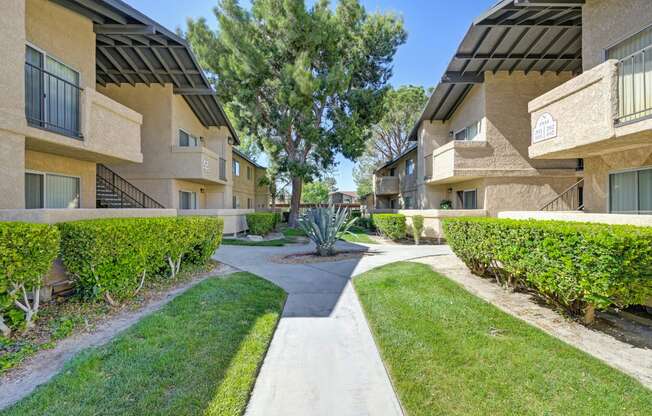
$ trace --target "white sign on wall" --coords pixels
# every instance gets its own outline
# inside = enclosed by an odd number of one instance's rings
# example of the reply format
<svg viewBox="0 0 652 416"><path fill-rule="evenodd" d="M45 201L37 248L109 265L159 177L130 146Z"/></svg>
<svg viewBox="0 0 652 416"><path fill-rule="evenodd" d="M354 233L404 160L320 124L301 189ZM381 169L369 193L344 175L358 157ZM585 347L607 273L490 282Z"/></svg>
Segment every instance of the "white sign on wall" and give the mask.
<svg viewBox="0 0 652 416"><path fill-rule="evenodd" d="M557 136L557 123L549 113L543 113L538 119L534 127L532 135L532 143L536 143L545 140L553 138Z"/></svg>
<svg viewBox="0 0 652 416"><path fill-rule="evenodd" d="M208 171L210 170L209 161L205 159L202 158L201 165L202 163L202 168L204 171Z"/></svg>

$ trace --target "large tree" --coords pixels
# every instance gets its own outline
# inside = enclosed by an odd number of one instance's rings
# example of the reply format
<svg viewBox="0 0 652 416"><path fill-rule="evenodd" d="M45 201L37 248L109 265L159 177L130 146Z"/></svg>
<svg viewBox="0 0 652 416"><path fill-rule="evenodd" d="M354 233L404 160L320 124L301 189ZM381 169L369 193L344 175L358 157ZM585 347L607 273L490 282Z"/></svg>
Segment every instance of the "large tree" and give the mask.
<svg viewBox="0 0 652 416"><path fill-rule="evenodd" d="M322 204L328 202L330 193L335 191L334 180L330 177L325 180L311 182L304 184L303 189L301 202L305 204Z"/></svg>
<svg viewBox="0 0 652 416"><path fill-rule="evenodd" d="M290 224L296 226L303 183L309 182L334 164L335 155L339 152L349 159L355 159L363 153L373 125L381 118L383 100L394 54L406 38L402 20L391 14L367 13L358 0L340 0L335 9L325 0L319 0L309 8L303 0L253 0L251 10L240 7L236 0L221 0L215 10L219 26L218 32L211 31L204 19L188 22L187 36L202 64L215 75L218 94L232 108L238 128L253 136L273 161L292 177L292 190Z"/></svg>

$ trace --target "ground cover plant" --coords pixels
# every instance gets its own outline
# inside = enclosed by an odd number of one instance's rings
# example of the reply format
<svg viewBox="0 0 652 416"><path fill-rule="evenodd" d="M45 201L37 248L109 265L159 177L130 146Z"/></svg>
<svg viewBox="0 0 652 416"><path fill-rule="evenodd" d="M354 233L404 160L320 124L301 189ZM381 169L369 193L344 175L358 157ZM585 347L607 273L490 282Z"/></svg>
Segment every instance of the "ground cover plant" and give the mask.
<svg viewBox="0 0 652 416"><path fill-rule="evenodd" d="M613 305L623 307L634 304L641 304L652 295L652 228L552 221L532 221L480 218L445 219L444 228L446 239L455 253L463 260L474 273L492 277L502 284L514 288L527 287L535 290L553 304L561 306L574 315L583 315L585 322L592 323L596 309L603 309Z"/></svg>
<svg viewBox="0 0 652 416"><path fill-rule="evenodd" d="M406 413L411 416L434 415L624 415L631 416L652 414L652 392L625 374L541 331L483 301L425 265L413 263L395 263L368 272L354 279L354 284L382 356Z"/></svg>
<svg viewBox="0 0 652 416"><path fill-rule="evenodd" d="M266 281L248 273L237 273L225 278L212 278L201 283L179 296L159 311L145 318L105 346L85 351L68 363L62 372L47 384L38 388L34 394L0 414L4 416L31 415L196 415L242 415L252 387L281 313L286 295L281 289Z"/></svg>

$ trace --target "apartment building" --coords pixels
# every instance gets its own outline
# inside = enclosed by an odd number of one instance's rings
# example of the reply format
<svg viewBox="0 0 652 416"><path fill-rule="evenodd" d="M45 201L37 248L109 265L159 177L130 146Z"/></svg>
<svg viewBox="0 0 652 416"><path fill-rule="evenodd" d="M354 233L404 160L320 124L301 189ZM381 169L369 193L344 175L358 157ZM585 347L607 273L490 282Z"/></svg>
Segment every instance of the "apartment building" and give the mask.
<svg viewBox="0 0 652 416"><path fill-rule="evenodd" d="M373 181L373 190L374 196L373 207L376 209L412 209L417 208L418 199L417 192L417 149L416 145L411 145L408 149L394 159L381 166L374 172Z"/></svg>
<svg viewBox="0 0 652 416"><path fill-rule="evenodd" d="M351 191L336 191L329 194L329 204L356 204L359 202L359 198L357 192Z"/></svg>
<svg viewBox="0 0 652 416"><path fill-rule="evenodd" d="M569 155L553 160L533 159L529 154L531 117L527 108L530 101L567 82L581 69L580 55L582 48L581 29L582 13L580 1L550 2L512 0L500 2L477 18L472 24L451 60L441 81L436 87L410 136L417 144L417 187L415 209L437 209L441 207L482 210L492 217L505 210L541 210L581 179L581 166L576 157Z"/></svg>
<svg viewBox="0 0 652 416"><path fill-rule="evenodd" d="M5 0L0 18L4 41L0 45L0 95L0 189L3 193L0 209L9 210L35 209L116 208L232 209L234 179L230 167L234 159L232 146L238 144L237 136L189 47L183 39L119 0ZM263 205L264 196L255 196L259 201L245 206ZM17 219L14 212L8 218ZM256 166L258 176L262 167Z"/></svg>
<svg viewBox="0 0 652 416"><path fill-rule="evenodd" d="M233 188L231 204L231 208L236 209L265 209L270 207L270 200L269 187L260 180L266 177L266 169L258 164L236 148L233 148L232 168Z"/></svg>
<svg viewBox="0 0 652 416"><path fill-rule="evenodd" d="M583 195L583 209L586 213L641 214L652 214L652 4L647 0L585 0L582 8L581 31L582 35L581 68L577 76L554 89L533 99L529 104L532 128L529 156L537 160L550 160L582 158L584 170Z"/></svg>

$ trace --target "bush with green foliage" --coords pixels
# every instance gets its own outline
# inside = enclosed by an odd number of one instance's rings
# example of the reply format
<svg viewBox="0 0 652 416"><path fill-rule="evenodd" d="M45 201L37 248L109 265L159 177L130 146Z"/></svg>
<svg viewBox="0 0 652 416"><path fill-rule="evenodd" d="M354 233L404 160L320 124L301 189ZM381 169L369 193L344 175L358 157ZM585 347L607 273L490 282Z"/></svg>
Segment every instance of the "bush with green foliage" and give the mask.
<svg viewBox="0 0 652 416"><path fill-rule="evenodd" d="M24 322L27 328L31 327L39 308L39 294L43 281L58 253L59 243L59 232L55 227L43 224L32 224L17 222L5 222L0 224L0 333L5 336L9 336L12 329Z"/></svg>
<svg viewBox="0 0 652 416"><path fill-rule="evenodd" d="M634 304L641 304L652 295L652 227L644 227L552 221L516 220L481 218L445 218L443 227L446 239L455 253L465 262L474 273L493 277L502 284L512 287L528 287L534 289L550 301L565 308L572 314L584 314L584 320L588 323L593 321L595 309L604 309L612 305L623 307Z"/></svg>
<svg viewBox="0 0 652 416"><path fill-rule="evenodd" d="M411 218L412 223L413 237L416 245L419 245L420 243L421 236L423 232L424 226L424 217L420 215L416 215Z"/></svg>
<svg viewBox="0 0 652 416"><path fill-rule="evenodd" d="M373 221L375 226L382 236L395 241L403 239L406 237L406 217L401 214L374 214Z"/></svg>
<svg viewBox="0 0 652 416"><path fill-rule="evenodd" d="M259 235L263 236L268 234L272 232L275 228L278 222L278 217L276 213L268 212L257 212L255 213L246 214L246 218L249 231L249 234L255 235Z"/></svg>
<svg viewBox="0 0 652 416"><path fill-rule="evenodd" d="M167 218L133 218L78 221L58 224L61 234L61 257L69 273L73 275L80 292L88 298L104 298L108 303L112 304L136 295L142 287L147 276L154 277L165 273L175 277L183 264L200 264L208 261L221 242L223 227L223 220L215 217L171 217Z"/></svg>
<svg viewBox="0 0 652 416"><path fill-rule="evenodd" d="M453 208L453 206L452 201L448 200L442 200L440 203L439 208L443 210L449 210Z"/></svg>

